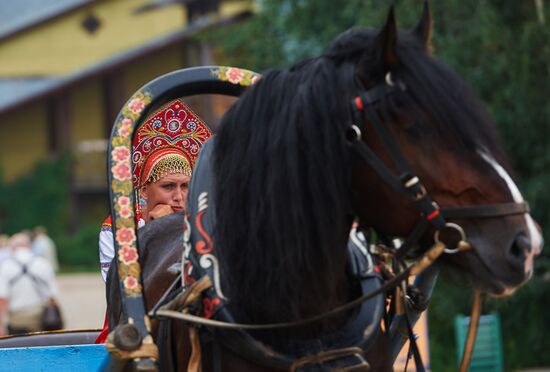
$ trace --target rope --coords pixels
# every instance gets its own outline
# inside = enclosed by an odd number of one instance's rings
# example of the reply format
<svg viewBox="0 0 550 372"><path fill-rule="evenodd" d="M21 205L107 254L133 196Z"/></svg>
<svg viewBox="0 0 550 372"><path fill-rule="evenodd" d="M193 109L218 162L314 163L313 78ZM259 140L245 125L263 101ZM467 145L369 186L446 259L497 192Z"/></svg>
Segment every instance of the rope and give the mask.
<svg viewBox="0 0 550 372"><path fill-rule="evenodd" d="M467 372L471 359L476 339L479 322L481 311L481 291L476 289L474 296L471 315L470 319L470 323L461 363L459 371L462 372Z"/></svg>

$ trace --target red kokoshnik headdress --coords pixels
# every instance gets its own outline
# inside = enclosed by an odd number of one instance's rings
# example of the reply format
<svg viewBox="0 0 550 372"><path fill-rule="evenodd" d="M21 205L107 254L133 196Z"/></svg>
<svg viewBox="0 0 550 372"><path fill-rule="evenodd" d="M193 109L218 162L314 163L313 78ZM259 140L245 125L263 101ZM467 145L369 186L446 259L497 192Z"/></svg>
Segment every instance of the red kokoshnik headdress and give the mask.
<svg viewBox="0 0 550 372"><path fill-rule="evenodd" d="M163 106L151 115L147 119L138 129L133 140L133 183L136 190L143 185L149 182L156 182L167 174L180 173L190 176L199 152L204 142L211 137L212 133L199 117L195 114L180 100L176 99Z"/></svg>

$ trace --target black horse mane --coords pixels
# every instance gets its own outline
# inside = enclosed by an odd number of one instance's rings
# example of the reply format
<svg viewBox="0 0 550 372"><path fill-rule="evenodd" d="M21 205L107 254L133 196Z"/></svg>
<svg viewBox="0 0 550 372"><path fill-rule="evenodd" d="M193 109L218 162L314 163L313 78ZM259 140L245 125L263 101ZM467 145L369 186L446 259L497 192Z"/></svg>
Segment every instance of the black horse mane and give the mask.
<svg viewBox="0 0 550 372"><path fill-rule="evenodd" d="M351 155L343 140L342 125L349 121L349 107L336 97L349 95L347 84L335 80L341 73L336 65L321 59L311 61L300 68L269 72L236 103L223 119L217 135L215 152L216 178L217 221L215 236L222 260L222 270L233 304L243 303L252 304L245 316L258 320L291 319L306 316L298 306L300 299L315 303L327 293L336 293L341 289L331 280L345 271L345 254L338 252L345 242L351 220L348 194L351 177ZM282 299L284 303L271 303Z"/></svg>
<svg viewBox="0 0 550 372"><path fill-rule="evenodd" d="M223 118L216 139L215 158L217 214L215 237L220 254L225 291L242 320L268 321L296 319L324 311L342 301L342 283L335 281L345 273L346 257L344 246L352 219L351 188L352 154L344 139L344 130L351 122L351 100L360 90L383 81L385 71L379 63L376 34L373 30L362 29L345 32L319 57L300 62L287 70L270 71L241 97ZM393 116L415 107L417 114L408 129L412 135L430 133L465 152L486 147L493 155L500 154L487 114L456 74L428 54L417 40L408 33L400 33L396 50L399 60L392 70L394 77L404 82L408 88L405 92L385 101L381 106L383 113Z"/></svg>

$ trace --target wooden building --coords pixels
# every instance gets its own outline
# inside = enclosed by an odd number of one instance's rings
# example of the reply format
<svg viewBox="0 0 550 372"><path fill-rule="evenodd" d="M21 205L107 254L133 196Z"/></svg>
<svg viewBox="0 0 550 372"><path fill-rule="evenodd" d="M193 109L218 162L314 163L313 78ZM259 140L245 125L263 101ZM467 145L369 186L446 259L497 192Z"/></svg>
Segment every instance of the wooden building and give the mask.
<svg viewBox="0 0 550 372"><path fill-rule="evenodd" d="M145 83L165 73L185 67L214 64L209 46L197 41L193 36L205 30L237 22L251 15L252 1L192 0L181 1L89 0L21 0L0 6L3 19L10 19L9 11L16 13L17 9L4 9L26 6L35 7L34 16L0 26L0 130L9 140L0 145L0 164L5 181L10 182L31 171L38 161L67 152L71 154L72 163L71 200L73 228L83 221L94 221L107 211L106 153L107 141L113 122L126 99ZM229 104L227 100L215 97L192 99L191 106L207 123L213 123Z"/></svg>

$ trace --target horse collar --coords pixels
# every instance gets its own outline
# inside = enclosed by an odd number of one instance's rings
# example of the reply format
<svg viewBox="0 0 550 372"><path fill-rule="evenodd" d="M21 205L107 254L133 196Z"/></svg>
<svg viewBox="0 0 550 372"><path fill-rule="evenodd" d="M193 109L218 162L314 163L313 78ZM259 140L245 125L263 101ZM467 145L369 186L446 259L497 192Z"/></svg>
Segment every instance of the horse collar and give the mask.
<svg viewBox="0 0 550 372"><path fill-rule="evenodd" d="M196 165L192 179L188 201L184 239L184 245L182 278L184 289L206 275L211 278L212 286L203 293L201 317L212 318L226 322L235 323L234 319L227 306L229 300L224 295L221 283L220 268L212 233L215 221L215 201L213 192L213 170L212 159L214 139L205 144ZM378 334L380 322L385 308L385 298L381 294L362 304L347 323L334 334L324 335L322 340L298 341L289 340L290 347L286 350L276 351L256 340L247 332L241 329L237 330L217 329L213 330L215 337L229 348L255 362L269 367L289 369L297 361L305 363L315 355L320 356L328 350L337 349L343 353L325 364L332 367L351 366L365 361L357 359L357 355L342 352L356 348L367 350ZM382 278L376 270L364 237L352 229L348 245L349 267L352 274L360 284L362 294L369 293L382 287Z"/></svg>

